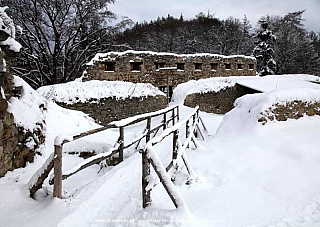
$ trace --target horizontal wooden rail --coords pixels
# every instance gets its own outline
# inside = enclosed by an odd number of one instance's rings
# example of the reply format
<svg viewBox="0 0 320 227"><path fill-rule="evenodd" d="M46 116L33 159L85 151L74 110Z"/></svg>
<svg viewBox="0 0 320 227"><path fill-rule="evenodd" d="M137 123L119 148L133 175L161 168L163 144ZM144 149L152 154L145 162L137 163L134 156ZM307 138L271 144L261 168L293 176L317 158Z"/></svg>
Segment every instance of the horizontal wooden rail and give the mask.
<svg viewBox="0 0 320 227"><path fill-rule="evenodd" d="M150 163L155 171L168 194L177 209L180 203L182 205L179 193L172 193L176 190L173 185L171 181L165 180L169 177L167 172L173 167L175 168L172 176L170 180L174 181L179 170L177 159L181 158L188 173L189 174L188 183L190 183L195 175L192 168L190 163L184 151L189 147L190 142L193 141L196 147L195 138L195 134L197 130L200 130L199 124L201 120L199 114L199 107L197 106L188 117L169 128L165 129L160 136L152 138L146 145L145 148L141 149L142 157L142 203L143 209L150 205L151 201L151 191L154 186L149 186L150 172ZM153 146L160 143L171 134L173 134L172 160L169 164L165 170L160 160L157 157L153 150ZM182 145L179 136L180 128L185 125L186 129L186 139ZM204 131L207 128L203 127ZM171 115L174 116L174 113ZM163 169L160 171L158 170Z"/></svg>
<svg viewBox="0 0 320 227"><path fill-rule="evenodd" d="M165 128L171 122L174 124L179 118L179 105L174 105L176 106L166 108L155 112L142 114L137 116L127 118L119 121L115 121L105 126L87 131L70 137L58 136L55 140L55 154L50 163L46 163L46 167L45 171L43 166L37 173L38 174L33 177L29 187L31 197L33 197L37 190L41 188L44 181L48 176L50 170L54 167L54 174L51 175L49 183L54 185L54 197L62 198L62 180L66 179L71 176L88 167L99 163L104 160L114 157L114 155L119 154L116 162L121 162L123 159L123 150L137 143L139 144L142 139L146 137L149 142L151 133L156 134L161 127ZM114 148L112 148L106 153L96 155L87 159L68 170L62 173L62 155L63 145L72 141L109 129L116 129L119 128L119 137ZM147 121L147 127L144 133L127 144L124 143L124 128L143 121ZM151 129L151 119L160 116L163 115L163 122ZM167 120L167 115L170 112L174 113ZM174 114L175 111L178 114Z"/></svg>

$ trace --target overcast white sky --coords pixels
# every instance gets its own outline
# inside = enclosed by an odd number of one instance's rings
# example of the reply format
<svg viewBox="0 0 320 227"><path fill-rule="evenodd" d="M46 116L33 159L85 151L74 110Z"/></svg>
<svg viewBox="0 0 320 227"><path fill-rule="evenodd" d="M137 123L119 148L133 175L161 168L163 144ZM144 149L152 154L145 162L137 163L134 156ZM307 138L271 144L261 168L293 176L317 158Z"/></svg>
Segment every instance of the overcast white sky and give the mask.
<svg viewBox="0 0 320 227"><path fill-rule="evenodd" d="M305 9L306 11L302 17L307 20L304 23L308 30L312 30L316 32L320 32L320 0L116 0L115 6L114 4L109 8L119 16L127 16L135 22L148 21L156 19L159 16L166 16L169 14L175 17L179 17L182 12L184 18L192 18L200 12L208 13L208 11L216 17L220 19L225 19L231 16L240 19L246 14L254 28L257 22L260 17L268 14L271 15L278 15L283 16L289 12L292 12Z"/></svg>

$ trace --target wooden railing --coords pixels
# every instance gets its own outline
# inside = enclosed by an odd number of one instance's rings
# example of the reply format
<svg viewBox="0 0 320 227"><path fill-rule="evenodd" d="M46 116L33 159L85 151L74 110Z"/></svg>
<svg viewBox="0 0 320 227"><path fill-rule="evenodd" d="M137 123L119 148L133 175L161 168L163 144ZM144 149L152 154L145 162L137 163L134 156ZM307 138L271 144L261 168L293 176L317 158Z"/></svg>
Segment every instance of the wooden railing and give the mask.
<svg viewBox="0 0 320 227"><path fill-rule="evenodd" d="M46 162L43 165L33 176L29 182L30 197L34 197L37 190L41 188L44 181L48 176L53 167L54 169L54 173L51 177L49 183L54 184L53 197L62 198L62 180L66 179L71 176L88 167L107 159L112 160L117 164L123 161L123 150L135 144L137 149L142 139L146 138L146 142L151 139L151 135L155 136L161 128L165 130L171 121L173 126L179 119L179 105L150 113L140 115L115 122L112 122L106 126L88 131L72 136L58 136L55 138L54 153L50 155ZM119 131L119 136L115 146L104 153L98 154L87 159L66 171L62 172L62 161L63 145L72 141L109 129L113 129L118 127ZM143 134L131 141L125 145L124 140L124 135L125 127L133 125L146 120L146 127ZM163 116L162 122L154 127L151 126L152 118ZM167 116L170 112L172 116Z"/></svg>
<svg viewBox="0 0 320 227"><path fill-rule="evenodd" d="M151 190L155 185L150 185L150 164L152 166L169 196L177 209L179 206L184 204L183 200L175 188L173 183L179 170L178 159L181 158L189 175L188 183L190 183L196 176L185 153L185 151L189 146L192 141L196 147L198 146L196 141L195 134L199 133L203 139L205 138L203 131L207 131L202 120L199 115L199 107L196 107L192 113L185 119L176 124L170 128L166 129L159 137L155 137L148 142L145 147L140 150L142 154L142 198L143 200L142 205L144 209L151 204ZM173 140L172 159L168 166L165 168L157 156L154 151L153 146L161 142L170 135L173 135ZM185 124L186 137L183 143L181 142L182 138L179 138L180 130ZM171 177L166 173L174 166L174 171ZM200 128L200 122L202 126L202 131Z"/></svg>

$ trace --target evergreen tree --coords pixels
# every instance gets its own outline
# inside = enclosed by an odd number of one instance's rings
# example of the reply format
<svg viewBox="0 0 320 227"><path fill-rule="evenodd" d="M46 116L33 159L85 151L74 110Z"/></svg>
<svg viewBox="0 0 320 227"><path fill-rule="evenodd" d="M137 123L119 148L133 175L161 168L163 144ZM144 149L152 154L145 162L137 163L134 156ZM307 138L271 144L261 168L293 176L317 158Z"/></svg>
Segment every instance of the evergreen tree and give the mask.
<svg viewBox="0 0 320 227"><path fill-rule="evenodd" d="M257 36L258 40L255 42L256 46L253 51L253 54L256 58L258 62L258 68L259 76L271 75L275 74L276 67L276 63L274 59L273 60L273 55L274 51L271 45L276 39L276 38L269 29L268 21L266 20L260 20L259 22L261 26L262 30L259 32Z"/></svg>
<svg viewBox="0 0 320 227"><path fill-rule="evenodd" d="M302 15L305 11L296 11L298 12L289 13L283 17L277 18L273 18L272 24L273 30L277 37L277 42L275 46L275 58L277 62L277 74L304 73L319 75L320 67L319 56L316 47L317 47L317 43L315 39L314 33L308 33L304 27L303 22Z"/></svg>

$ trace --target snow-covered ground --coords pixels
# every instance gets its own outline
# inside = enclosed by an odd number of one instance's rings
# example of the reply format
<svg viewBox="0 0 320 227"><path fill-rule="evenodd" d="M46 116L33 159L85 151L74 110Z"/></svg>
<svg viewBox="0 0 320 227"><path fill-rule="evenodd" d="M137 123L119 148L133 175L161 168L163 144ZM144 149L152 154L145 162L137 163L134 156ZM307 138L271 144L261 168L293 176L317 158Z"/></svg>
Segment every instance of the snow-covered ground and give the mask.
<svg viewBox="0 0 320 227"><path fill-rule="evenodd" d="M253 121L251 117L244 117L245 108L256 108L249 102L258 99L253 94L251 99L247 97L234 109L224 116L201 112L200 114L208 129L207 141L199 141L202 147L195 149L192 145L186 153L193 168L200 180L189 185L184 183L187 176L185 168L180 173L175 183L190 211L176 210L161 184L157 185L152 192L152 206L146 209L141 208L141 154L131 150L127 152L125 161L114 167L101 168L97 165L86 169L63 181L64 200L52 199L52 188L47 181L37 195L37 201L29 198L26 192L26 186L31 177L40 167L52 152L54 137L60 134L70 135L98 127L91 118L80 112L64 109L48 100L45 116L47 141L41 149L43 156L36 156L35 162L26 167L9 172L0 181L0 226L12 227L19 226L171 226L221 226L226 227L253 226L306 226L311 227L320 226L320 146L320 116L305 117L295 120L288 120L284 122L271 122L265 125ZM96 150L102 151L113 145L117 138L117 131L109 130L70 143L65 146L65 151ZM172 136L154 148L166 167L171 156ZM64 153L63 168L68 169L83 159ZM126 138L132 138L143 129L145 125L140 124L126 131ZM180 105L181 120L189 115L193 109Z"/></svg>

